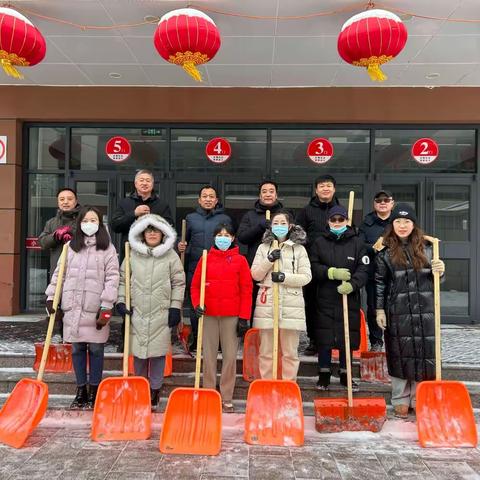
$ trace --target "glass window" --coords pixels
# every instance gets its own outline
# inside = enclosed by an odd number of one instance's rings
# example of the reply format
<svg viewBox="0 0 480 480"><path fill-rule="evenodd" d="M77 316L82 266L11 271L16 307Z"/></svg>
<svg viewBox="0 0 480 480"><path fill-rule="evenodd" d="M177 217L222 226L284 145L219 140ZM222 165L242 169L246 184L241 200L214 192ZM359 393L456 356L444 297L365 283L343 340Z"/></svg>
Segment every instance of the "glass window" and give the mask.
<svg viewBox="0 0 480 480"><path fill-rule="evenodd" d="M296 216L300 210L304 208L309 202L313 195L312 188L313 188L311 184L289 184L279 184L279 200L285 208L291 211Z"/></svg>
<svg viewBox="0 0 480 480"><path fill-rule="evenodd" d="M134 169L165 170L167 166L168 148L165 129L139 128L112 128L73 128L71 143L71 161L70 168L78 170L107 170L126 171ZM131 148L131 156L124 161L120 162L113 162L107 155L105 149L108 140L116 136L122 136L129 141Z"/></svg>
<svg viewBox="0 0 480 480"><path fill-rule="evenodd" d="M184 129L171 129L171 168L176 171L191 172L197 172L236 173L251 173L255 171L263 172L266 167L266 130L256 130ZM208 160L205 151L207 143L215 137L225 138L230 143L232 151L230 159L222 164L215 164Z"/></svg>
<svg viewBox="0 0 480 480"><path fill-rule="evenodd" d="M180 235L181 231L182 220L186 218L187 214L192 213L198 206L198 195L200 188L205 184L195 183L176 183L176 211L175 224Z"/></svg>
<svg viewBox="0 0 480 480"><path fill-rule="evenodd" d="M29 203L28 208L27 237L32 238L38 238L48 220L56 215L57 209L57 202L56 195L59 188L64 185L64 177L59 175L30 174L28 180ZM48 284L49 258L49 252L34 248L27 248L26 271L26 309L44 309L45 297L44 293Z"/></svg>
<svg viewBox="0 0 480 480"><path fill-rule="evenodd" d="M104 223L108 228L109 216L108 218L109 202L108 181L91 181L76 181L76 187L79 203L82 205L86 205L93 206L99 209L102 214Z"/></svg>
<svg viewBox="0 0 480 480"><path fill-rule="evenodd" d="M435 213L435 235L445 241L469 241L470 223L470 187L457 185L435 185L435 201L434 205Z"/></svg>
<svg viewBox="0 0 480 480"><path fill-rule="evenodd" d="M28 164L30 169L65 169L65 163L66 129L54 127L33 127L29 129L29 160Z"/></svg>
<svg viewBox="0 0 480 480"><path fill-rule="evenodd" d="M391 192L396 203L406 203L415 209L417 216L419 212L418 205L418 184L382 184L382 188L387 190Z"/></svg>
<svg viewBox="0 0 480 480"><path fill-rule="evenodd" d="M368 130L272 130L272 171L276 174L288 174L297 175L306 173L314 175L333 171L337 173L353 173L368 172L369 166L370 134ZM308 144L316 138L326 138L332 143L334 151L333 157L324 164L314 164L307 155Z"/></svg>
<svg viewBox="0 0 480 480"><path fill-rule="evenodd" d="M466 259L445 259L446 272L445 279L441 284L441 299L442 315L469 316L469 266L470 260Z"/></svg>
<svg viewBox="0 0 480 480"><path fill-rule="evenodd" d="M421 172L425 174L429 172L476 172L475 130L376 130L375 135L375 144L374 155L376 172ZM439 145L439 157L430 164L422 165L416 162L411 154L412 145L422 137L432 138Z"/></svg>

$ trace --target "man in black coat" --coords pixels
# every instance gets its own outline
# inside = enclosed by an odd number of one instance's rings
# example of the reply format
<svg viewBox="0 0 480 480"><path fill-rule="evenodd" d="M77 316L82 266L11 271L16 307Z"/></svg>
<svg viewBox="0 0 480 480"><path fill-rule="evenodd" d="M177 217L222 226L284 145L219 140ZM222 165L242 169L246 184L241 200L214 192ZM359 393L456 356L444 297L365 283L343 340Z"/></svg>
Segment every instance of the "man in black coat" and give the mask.
<svg viewBox="0 0 480 480"><path fill-rule="evenodd" d="M309 253L315 241L320 235L328 230L328 218L327 213L330 208L340 203L335 195L336 187L336 182L333 176L329 175L321 175L315 179L315 194L310 201L298 214L295 222L302 227L307 233L307 243L306 248ZM315 335L313 327L315 321L316 311L315 307L316 289L316 284L314 278L304 289L305 308L306 318L307 332L310 342L303 354L312 356L317 354L317 348L315 344Z"/></svg>
<svg viewBox="0 0 480 480"><path fill-rule="evenodd" d="M135 191L125 198L120 201L113 215L110 223L113 231L122 234L122 243L121 248L123 252L125 242L128 240L128 235L130 227L137 218L143 215L152 213L159 215L173 225L173 218L169 206L159 198L154 191L154 178L153 173L148 170L141 170L136 173L134 181Z"/></svg>
<svg viewBox="0 0 480 480"><path fill-rule="evenodd" d="M224 208L219 202L217 191L212 185L205 185L199 191L198 206L195 212L190 213L186 217L186 242L178 242L178 249L179 253L186 252L186 275L187 285L186 294L189 299L190 286L196 267L204 249L208 250L214 245L214 237L213 233L218 224L228 224L233 225L232 219L224 212ZM198 319L192 307L190 311L190 318L192 329L192 342L190 346L190 351L195 351L196 349L198 326Z"/></svg>
<svg viewBox="0 0 480 480"><path fill-rule="evenodd" d="M366 244L368 254L370 258L369 275L366 286L367 300L367 319L369 332L370 350L375 352L381 351L383 346L383 335L381 330L376 321L376 305L375 282L375 253L373 246L378 239L383 235L385 229L390 222L390 218L394 203L392 193L386 190L379 190L374 197L374 210L365 216L364 220L359 229L360 234Z"/></svg>

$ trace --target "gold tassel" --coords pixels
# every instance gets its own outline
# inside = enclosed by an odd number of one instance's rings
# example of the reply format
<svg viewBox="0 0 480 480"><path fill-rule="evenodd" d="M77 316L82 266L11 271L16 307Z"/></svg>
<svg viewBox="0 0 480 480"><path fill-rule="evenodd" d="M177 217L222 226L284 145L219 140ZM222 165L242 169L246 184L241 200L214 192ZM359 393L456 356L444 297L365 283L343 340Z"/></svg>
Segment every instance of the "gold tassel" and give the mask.
<svg viewBox="0 0 480 480"><path fill-rule="evenodd" d="M19 79L24 79L24 78L23 74L14 67L9 61L5 59L0 59L0 63L3 68L3 69L8 76Z"/></svg>
<svg viewBox="0 0 480 480"><path fill-rule="evenodd" d="M195 80L201 82L203 81L202 78L200 71L197 69L195 63L190 61L186 61L188 62L183 63L182 68Z"/></svg>
<svg viewBox="0 0 480 480"><path fill-rule="evenodd" d="M367 66L367 73L368 73L372 81L376 81L381 82L385 81L388 77L383 73L378 63L373 63Z"/></svg>

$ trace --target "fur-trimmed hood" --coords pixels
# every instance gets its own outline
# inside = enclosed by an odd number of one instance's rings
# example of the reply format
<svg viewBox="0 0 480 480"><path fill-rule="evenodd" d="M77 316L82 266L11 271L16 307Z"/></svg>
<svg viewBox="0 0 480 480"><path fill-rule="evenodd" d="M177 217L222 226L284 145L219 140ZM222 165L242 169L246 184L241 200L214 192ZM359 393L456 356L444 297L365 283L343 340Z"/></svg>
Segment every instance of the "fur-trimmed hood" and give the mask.
<svg viewBox="0 0 480 480"><path fill-rule="evenodd" d="M288 235L288 238L285 243L304 245L307 243L307 238L305 230L299 225L292 225ZM276 239L273 234L270 227L266 229L262 239L262 243L269 243Z"/></svg>
<svg viewBox="0 0 480 480"><path fill-rule="evenodd" d="M128 237L131 248L138 253L146 256L151 255L155 257L160 257L174 247L177 236L176 232L165 219L158 215L154 214L148 214L140 217L133 223L130 229ZM153 248L148 247L143 238L143 231L150 225L151 225L163 232L163 239L161 244Z"/></svg>

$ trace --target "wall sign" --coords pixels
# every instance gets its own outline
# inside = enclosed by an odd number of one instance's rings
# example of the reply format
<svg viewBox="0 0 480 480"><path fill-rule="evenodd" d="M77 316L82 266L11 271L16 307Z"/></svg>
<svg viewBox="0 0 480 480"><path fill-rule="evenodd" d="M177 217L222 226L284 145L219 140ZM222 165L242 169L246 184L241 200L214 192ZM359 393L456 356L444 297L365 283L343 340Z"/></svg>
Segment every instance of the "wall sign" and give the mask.
<svg viewBox="0 0 480 480"><path fill-rule="evenodd" d="M307 150L307 154L311 161L317 164L325 164L332 158L334 153L334 149L332 143L328 139L324 138L316 138L309 144Z"/></svg>
<svg viewBox="0 0 480 480"><path fill-rule="evenodd" d="M117 162L122 162L128 159L131 153L131 146L127 139L123 137L119 136L111 137L106 144L105 149L106 154L112 161Z"/></svg>
<svg viewBox="0 0 480 480"><path fill-rule="evenodd" d="M231 145L227 140L223 138L218 137L209 141L206 147L206 154L208 159L212 162L216 164L221 164L227 162L231 156Z"/></svg>
<svg viewBox="0 0 480 480"><path fill-rule="evenodd" d="M420 138L412 145L411 153L415 161L422 165L426 165L430 164L435 161L438 157L439 153L439 148L437 143L433 139L429 138Z"/></svg>
<svg viewBox="0 0 480 480"><path fill-rule="evenodd" d="M31 250L41 250L41 247L39 243L38 242L38 237L27 237L25 240L25 248Z"/></svg>
<svg viewBox="0 0 480 480"><path fill-rule="evenodd" d="M7 150L7 136L0 136L0 164L6 164L7 162L7 154L6 156Z"/></svg>

